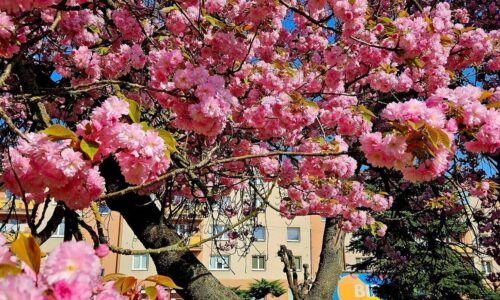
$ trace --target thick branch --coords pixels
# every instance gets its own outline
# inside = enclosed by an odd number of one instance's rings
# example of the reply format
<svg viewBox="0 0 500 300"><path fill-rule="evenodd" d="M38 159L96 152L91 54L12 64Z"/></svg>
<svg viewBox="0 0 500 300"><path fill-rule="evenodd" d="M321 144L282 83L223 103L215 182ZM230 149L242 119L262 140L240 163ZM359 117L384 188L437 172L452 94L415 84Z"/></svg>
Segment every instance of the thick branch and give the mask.
<svg viewBox="0 0 500 300"><path fill-rule="evenodd" d="M46 224L44 228L41 232L37 233L33 233L39 244L43 244L46 240L48 240L61 222L64 216L64 208L62 204L58 204L55 209L51 217Z"/></svg>
<svg viewBox="0 0 500 300"><path fill-rule="evenodd" d="M184 289L176 291L185 299L215 299L239 299L235 294L221 284L191 252L168 251L158 254L151 254L158 273L171 277ZM161 216L160 210L148 196L141 196L134 194L127 194L107 201L109 208L120 213L144 246L148 248L160 248L178 243L180 239L174 230L167 227L165 222L158 222ZM101 172L105 177L108 184L108 190L116 190L124 187L125 183L118 166L111 158L101 164Z"/></svg>

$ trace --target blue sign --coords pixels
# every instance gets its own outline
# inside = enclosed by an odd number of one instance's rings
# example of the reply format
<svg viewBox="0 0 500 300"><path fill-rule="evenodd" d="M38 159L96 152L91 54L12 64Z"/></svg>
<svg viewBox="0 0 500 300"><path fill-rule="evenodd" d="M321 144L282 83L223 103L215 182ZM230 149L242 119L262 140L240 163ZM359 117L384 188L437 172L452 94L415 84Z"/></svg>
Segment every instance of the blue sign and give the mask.
<svg viewBox="0 0 500 300"><path fill-rule="evenodd" d="M374 286L378 286L383 281L375 277L376 278L370 278L371 274L365 273L341 273L340 280L338 286L333 296L333 300L377 300L381 299L374 295L373 288Z"/></svg>

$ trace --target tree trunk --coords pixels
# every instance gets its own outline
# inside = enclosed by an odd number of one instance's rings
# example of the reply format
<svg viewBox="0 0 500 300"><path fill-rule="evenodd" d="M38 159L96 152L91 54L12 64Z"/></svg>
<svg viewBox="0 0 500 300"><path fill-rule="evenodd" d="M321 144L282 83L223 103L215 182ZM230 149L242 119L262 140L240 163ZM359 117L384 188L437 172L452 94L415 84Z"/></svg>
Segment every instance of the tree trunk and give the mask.
<svg viewBox="0 0 500 300"><path fill-rule="evenodd" d="M325 228L323 237L322 248L319 267L316 278L309 292L304 299L318 300L319 299L332 299L332 296L338 284L340 275L344 268L344 255L343 251L344 247L345 233L339 228L335 219L331 218L327 218L325 222Z"/></svg>
<svg viewBox="0 0 500 300"><path fill-rule="evenodd" d="M150 254L157 269L158 274L169 276L184 289L176 291L185 299L215 300L224 299L240 299L234 293L220 283L190 251L180 252L174 252L170 251L159 254ZM140 196L136 194L130 193L121 197L113 199L107 201L109 208L120 213L138 238L146 248L158 248L174 244L179 241L179 237L174 230L160 224L161 212L148 196ZM101 165L101 172L106 177L108 191L115 191L126 186L116 163L110 159Z"/></svg>

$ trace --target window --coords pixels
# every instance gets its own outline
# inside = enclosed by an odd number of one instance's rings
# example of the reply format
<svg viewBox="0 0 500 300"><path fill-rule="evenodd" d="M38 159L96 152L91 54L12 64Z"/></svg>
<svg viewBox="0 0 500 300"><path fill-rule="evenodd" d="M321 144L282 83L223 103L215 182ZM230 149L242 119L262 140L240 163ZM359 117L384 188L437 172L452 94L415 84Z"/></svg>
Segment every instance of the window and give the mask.
<svg viewBox="0 0 500 300"><path fill-rule="evenodd" d="M287 241L291 241L296 242L300 241L300 228L298 227L291 227L287 228Z"/></svg>
<svg viewBox="0 0 500 300"><path fill-rule="evenodd" d="M265 241L266 239L266 234L265 227L261 226L257 227L256 227L254 231L254 235L255 241Z"/></svg>
<svg viewBox="0 0 500 300"><path fill-rule="evenodd" d="M261 197L257 196L255 200L255 206L256 208L260 208L262 207L264 202Z"/></svg>
<svg viewBox="0 0 500 300"><path fill-rule="evenodd" d="M490 261L483 261L482 263L483 271L484 271L486 275L488 275L492 273L492 265Z"/></svg>
<svg viewBox="0 0 500 300"><path fill-rule="evenodd" d="M64 237L65 227L64 219L58 226L56 229L56 230L53 235L55 237Z"/></svg>
<svg viewBox="0 0 500 300"><path fill-rule="evenodd" d="M175 224L175 228L178 235L184 237L189 235L191 231L190 228L190 224Z"/></svg>
<svg viewBox="0 0 500 300"><path fill-rule="evenodd" d="M302 260L301 256L294 256L294 261L295 267L297 272L301 272L302 270Z"/></svg>
<svg viewBox="0 0 500 300"><path fill-rule="evenodd" d="M229 270L230 262L230 258L228 255L224 255L222 256L210 256L210 260L209 265L210 270Z"/></svg>
<svg viewBox="0 0 500 300"><path fill-rule="evenodd" d="M19 227L19 223L18 220L14 219L8 219L4 226L2 221L0 221L0 228L3 227L2 230L4 232L10 233L14 233L18 232Z"/></svg>
<svg viewBox="0 0 500 300"><path fill-rule="evenodd" d="M215 235L220 233L227 229L226 228L224 225L214 225L210 227L210 233L211 235ZM229 238L227 232L225 232L220 236L215 239L225 241L229 240Z"/></svg>
<svg viewBox="0 0 500 300"><path fill-rule="evenodd" d="M132 270L147 270L148 268L148 262L149 258L148 255L133 255L132 264Z"/></svg>
<svg viewBox="0 0 500 300"><path fill-rule="evenodd" d="M252 256L252 270L265 270L265 265L266 261L265 260L265 256Z"/></svg>

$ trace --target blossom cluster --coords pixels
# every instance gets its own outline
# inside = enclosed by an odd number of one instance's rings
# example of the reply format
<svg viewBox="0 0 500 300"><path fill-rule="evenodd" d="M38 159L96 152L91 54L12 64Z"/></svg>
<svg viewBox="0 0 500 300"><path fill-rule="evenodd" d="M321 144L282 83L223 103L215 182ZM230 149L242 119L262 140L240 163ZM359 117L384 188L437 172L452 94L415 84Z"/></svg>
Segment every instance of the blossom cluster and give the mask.
<svg viewBox="0 0 500 300"><path fill-rule="evenodd" d="M383 136L381 132L368 133L361 138L361 147L369 163L375 166L391 168L401 171L406 179L412 181L427 181L441 175L446 171L452 155L451 142L455 128L452 127L453 121L447 122L445 114L436 107L428 107L425 102L414 99L401 103L390 103L382 112L381 117L386 120L398 124L410 124L400 132L390 133Z"/></svg>
<svg viewBox="0 0 500 300"><path fill-rule="evenodd" d="M7 274L0 282L0 298L9 299L44 300L54 299L59 300L67 299L82 300L123 300L128 299L121 295L113 286L113 282L101 282L101 266L99 257L89 245L82 241L69 241L61 244L44 259L39 273L26 264L22 263L23 269L21 273L15 275ZM0 234L0 263L16 269L16 263L20 263L17 257L10 252L4 237Z"/></svg>
<svg viewBox="0 0 500 300"><path fill-rule="evenodd" d="M454 89L442 88L436 91L427 101L432 106L439 107L453 115L457 127L464 127L469 134L469 139L464 136L467 140L464 144L466 150L475 153L495 153L500 147L500 111L489 104L494 104L499 98L493 93L488 91L484 91L479 87L469 85L462 87L458 87ZM482 103L485 94L490 97L489 102ZM494 93L498 94L498 90Z"/></svg>
<svg viewBox="0 0 500 300"><path fill-rule="evenodd" d="M121 122L122 117L129 114L129 104L113 95L91 113L90 121L86 120L77 125L77 135L83 138L86 143L94 143L98 147L92 158L86 157L75 143L76 134L72 139L65 139L61 141L54 141L50 133L27 133L27 140L20 140L18 145L10 149L7 156L3 158L4 173L3 178L9 190L20 196L25 195L27 199L42 203L48 195L64 202L71 209L81 209L87 207L91 201L96 200L105 190L105 180L100 174L98 167L95 163L110 155L114 155L119 164L126 181L132 184L140 184L154 179L168 168L169 162L165 155L165 142L155 130L145 129L139 124Z"/></svg>
<svg viewBox="0 0 500 300"><path fill-rule="evenodd" d="M100 145L94 157L95 162L114 153L126 181L132 184L141 184L154 179L168 168L170 162L165 155L166 146L164 141L159 135L157 131L150 129L145 130L141 124L135 123L130 124L121 121L121 118L129 113L129 103L115 96L111 96L99 107L95 109L90 116L90 120L86 120L77 125L77 134L82 137L87 141L91 141Z"/></svg>
<svg viewBox="0 0 500 300"><path fill-rule="evenodd" d="M104 180L100 175L97 167L93 167L90 161L84 159L82 153L71 148L69 140L58 142L51 141L48 136L42 133L27 133L28 141L20 140L18 146L10 149L8 155L3 159L4 173L3 178L6 185L14 194L26 196L27 200L34 200L38 202L43 202L49 194L57 199L65 202L68 207L78 209L86 207L105 191Z"/></svg>

